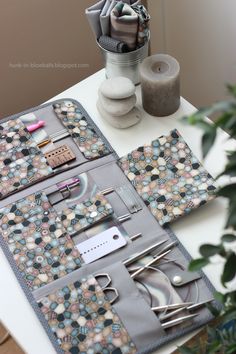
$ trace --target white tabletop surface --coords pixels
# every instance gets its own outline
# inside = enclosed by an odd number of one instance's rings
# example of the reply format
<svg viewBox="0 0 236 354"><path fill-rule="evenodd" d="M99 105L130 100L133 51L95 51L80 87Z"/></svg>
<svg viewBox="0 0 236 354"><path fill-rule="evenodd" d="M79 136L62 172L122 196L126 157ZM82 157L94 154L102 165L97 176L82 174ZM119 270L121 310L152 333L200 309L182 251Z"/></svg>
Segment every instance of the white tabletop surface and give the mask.
<svg viewBox="0 0 236 354"><path fill-rule="evenodd" d="M177 128L190 146L197 157L201 158L200 140L201 136L200 130L183 124L178 118L191 113L196 109L191 104L184 99L181 99L181 105L178 111L171 116L162 118L152 117L143 111L143 120L137 125L128 129L122 130L115 129L106 123L99 115L96 108L97 95L98 87L105 78L104 70L101 70L88 78L56 96L52 100L60 98L73 98L79 101L84 107L109 141L120 157L121 156L142 144L147 143L161 135L168 133L172 128ZM25 352L29 354L56 354L54 349L19 285L1 249L0 251L0 319L13 335ZM173 229L179 239L194 258L199 256L198 250L200 245L206 242L217 243L221 235L221 232L224 225L226 212L226 205L225 200L219 198L193 212L188 216L181 219L172 224ZM218 136L216 144L204 163L205 167L214 177L222 170L225 162L223 150L233 142L226 142L228 136L221 131ZM207 275L217 290L222 290L220 283L219 276L222 265L216 263L204 269ZM170 354L184 339L176 341L174 344L167 345L155 353ZM140 87L137 87L138 104L141 109L140 91Z"/></svg>

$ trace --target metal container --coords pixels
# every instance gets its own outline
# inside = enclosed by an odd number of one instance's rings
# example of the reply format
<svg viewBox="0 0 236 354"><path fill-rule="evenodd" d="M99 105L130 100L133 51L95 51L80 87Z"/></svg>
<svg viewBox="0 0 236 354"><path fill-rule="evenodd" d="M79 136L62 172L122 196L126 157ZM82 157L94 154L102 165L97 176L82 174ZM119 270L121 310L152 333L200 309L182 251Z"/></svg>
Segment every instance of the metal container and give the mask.
<svg viewBox="0 0 236 354"><path fill-rule="evenodd" d="M106 78L111 78L119 76L123 76L128 78L136 85L140 83L139 66L144 59L148 56L149 44L148 40L144 45L136 50L126 53L119 53L111 52L101 47L99 43L97 43L102 53L104 61L106 73Z"/></svg>

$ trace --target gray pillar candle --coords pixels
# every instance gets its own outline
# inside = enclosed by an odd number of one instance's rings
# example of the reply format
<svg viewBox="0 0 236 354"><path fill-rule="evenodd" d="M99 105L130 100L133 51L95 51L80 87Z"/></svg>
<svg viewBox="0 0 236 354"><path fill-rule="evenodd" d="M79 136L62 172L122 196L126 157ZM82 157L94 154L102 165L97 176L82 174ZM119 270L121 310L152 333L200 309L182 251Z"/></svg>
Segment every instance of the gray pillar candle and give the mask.
<svg viewBox="0 0 236 354"><path fill-rule="evenodd" d="M174 58L165 54L156 54L145 59L140 66L140 72L141 84L143 107L148 114L155 116L167 116L176 112L180 104L180 67L178 61Z"/></svg>

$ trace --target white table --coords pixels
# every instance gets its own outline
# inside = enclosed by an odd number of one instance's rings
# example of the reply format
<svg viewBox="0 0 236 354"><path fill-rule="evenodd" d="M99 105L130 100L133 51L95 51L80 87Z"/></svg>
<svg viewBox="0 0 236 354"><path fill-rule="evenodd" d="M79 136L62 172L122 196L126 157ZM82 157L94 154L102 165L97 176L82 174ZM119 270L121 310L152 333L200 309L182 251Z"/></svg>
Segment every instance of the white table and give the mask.
<svg viewBox="0 0 236 354"><path fill-rule="evenodd" d="M158 118L150 116L144 112L141 123L131 128L123 130L119 130L111 127L99 116L96 107L97 95L98 87L105 78L104 70L101 70L88 78L56 96L52 100L60 98L73 98L80 101L116 151L120 157L143 143L148 142L161 135L169 132L172 128L177 128L190 146L197 157L201 158L200 140L201 136L201 131L195 128L183 125L178 118L191 113L196 109L191 104L184 99L181 99L181 106L177 112L171 116L163 118ZM56 352L51 344L19 285L2 251L0 249L0 319L3 323L10 331L23 349L29 354L51 354ZM172 227L177 236L193 257L199 257L198 249L200 245L205 242L218 243L225 220L226 208L225 200L218 199L193 212L188 216L181 219L173 224ZM224 152L227 135L221 131L217 139L217 142L204 164L210 173L215 177L222 169L225 163ZM217 290L221 290L219 276L222 265L215 264L205 268L205 272ZM184 339L180 339L173 344L162 348L155 353L171 353ZM138 104L140 105L140 87L137 87Z"/></svg>

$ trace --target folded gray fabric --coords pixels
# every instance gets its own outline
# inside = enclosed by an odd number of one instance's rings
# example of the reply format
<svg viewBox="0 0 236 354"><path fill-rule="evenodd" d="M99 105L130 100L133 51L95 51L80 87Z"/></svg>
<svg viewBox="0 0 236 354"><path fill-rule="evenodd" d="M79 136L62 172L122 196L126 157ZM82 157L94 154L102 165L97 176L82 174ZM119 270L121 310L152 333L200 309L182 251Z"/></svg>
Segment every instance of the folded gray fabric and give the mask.
<svg viewBox="0 0 236 354"><path fill-rule="evenodd" d="M116 5L112 10L110 15L111 25L111 37L115 39L123 42L127 44L130 50L135 50L136 48L137 37L139 21L139 17L137 13L133 10L131 6L120 1Z"/></svg>
<svg viewBox="0 0 236 354"><path fill-rule="evenodd" d="M106 2L101 12L100 19L100 23L101 27L102 35L106 35L109 36L110 34L110 14L112 10L115 6L117 2L117 0L106 0Z"/></svg>
<svg viewBox="0 0 236 354"><path fill-rule="evenodd" d="M137 44L139 47L143 46L146 41L148 40L149 36L149 24L150 16L144 5L139 4L135 4L137 5L132 5L132 9L137 13L139 17L139 21L137 37Z"/></svg>
<svg viewBox="0 0 236 354"><path fill-rule="evenodd" d="M119 1L117 0L101 0L85 10L85 13L92 30L97 40L101 35L109 35L110 33L110 15L112 10ZM138 5L140 2L140 0L123 0L124 3L131 5Z"/></svg>
<svg viewBox="0 0 236 354"><path fill-rule="evenodd" d="M102 34L100 22L100 15L103 8L106 2L106 0L100 0L99 2L86 9L85 12L86 15L91 28L96 38L99 38Z"/></svg>
<svg viewBox="0 0 236 354"><path fill-rule="evenodd" d="M103 48L111 52L122 53L128 52L129 50L129 49L126 43L120 41L112 38L108 36L102 35L99 39L99 43L101 46Z"/></svg>

